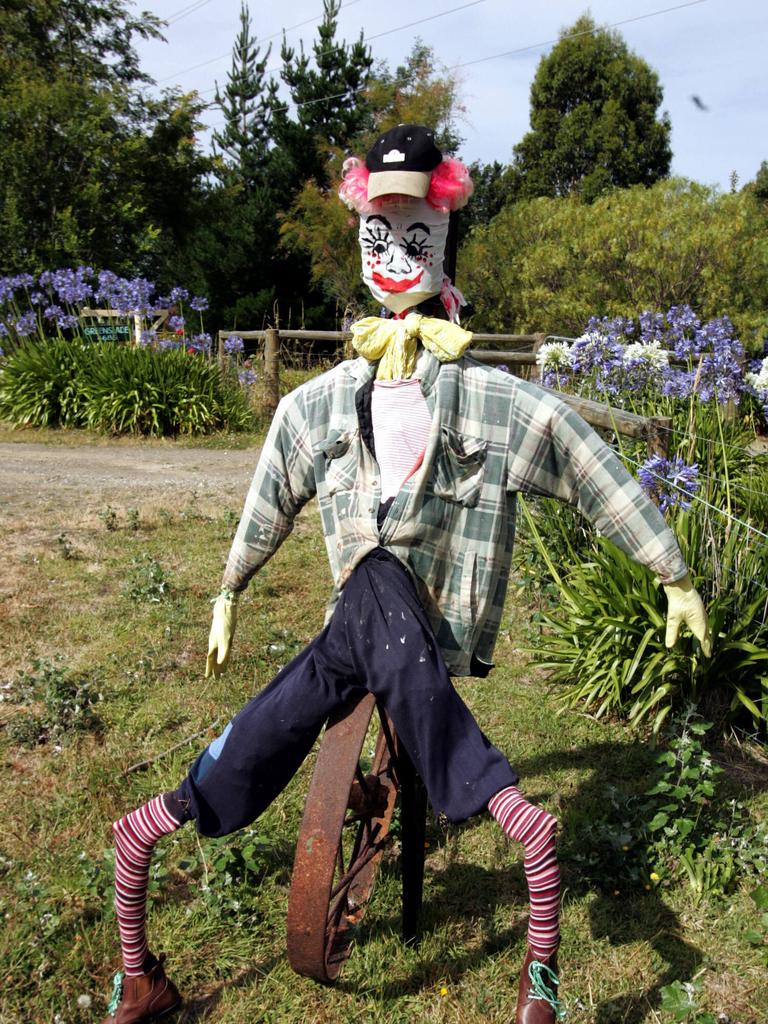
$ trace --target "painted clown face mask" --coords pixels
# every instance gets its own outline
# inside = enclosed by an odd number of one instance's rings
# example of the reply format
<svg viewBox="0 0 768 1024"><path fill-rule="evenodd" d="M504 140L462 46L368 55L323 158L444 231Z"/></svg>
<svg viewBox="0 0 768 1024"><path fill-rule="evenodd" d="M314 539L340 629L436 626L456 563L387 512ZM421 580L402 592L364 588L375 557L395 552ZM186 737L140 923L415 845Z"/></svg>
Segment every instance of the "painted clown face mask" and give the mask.
<svg viewBox="0 0 768 1024"><path fill-rule="evenodd" d="M381 209L374 213L361 215L359 233L362 261L362 277L375 299L395 313L399 313L439 293L442 287L443 265L448 229L449 212L441 213L424 200L398 198L397 202L383 203Z"/></svg>

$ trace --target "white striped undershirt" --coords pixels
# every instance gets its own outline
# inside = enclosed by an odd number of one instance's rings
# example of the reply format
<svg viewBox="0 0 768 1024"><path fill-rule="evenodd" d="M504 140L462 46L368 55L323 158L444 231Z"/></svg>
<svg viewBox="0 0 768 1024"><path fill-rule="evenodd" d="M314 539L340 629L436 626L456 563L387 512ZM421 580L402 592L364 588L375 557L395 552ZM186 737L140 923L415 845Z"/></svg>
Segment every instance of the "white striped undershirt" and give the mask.
<svg viewBox="0 0 768 1024"><path fill-rule="evenodd" d="M420 462L426 446L432 418L418 378L414 377L404 380L374 381L371 410L376 456L381 472L381 500L385 501L396 494Z"/></svg>

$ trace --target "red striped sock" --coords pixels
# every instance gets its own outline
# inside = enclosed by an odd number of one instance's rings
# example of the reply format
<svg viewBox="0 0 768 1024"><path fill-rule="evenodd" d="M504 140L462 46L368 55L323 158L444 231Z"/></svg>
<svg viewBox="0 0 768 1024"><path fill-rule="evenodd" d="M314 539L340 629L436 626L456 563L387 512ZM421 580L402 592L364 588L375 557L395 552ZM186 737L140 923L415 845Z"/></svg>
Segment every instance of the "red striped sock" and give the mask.
<svg viewBox="0 0 768 1024"><path fill-rule="evenodd" d="M529 945L536 955L545 958L555 951L559 944L560 872L556 856L556 818L544 810L529 803L516 787L508 787L494 794L487 807L509 838L521 842L524 848L524 870L529 891L530 911L528 934Z"/></svg>
<svg viewBox="0 0 768 1024"><path fill-rule="evenodd" d="M115 905L125 973L128 977L141 975L149 950L146 935L146 905L149 869L153 848L158 839L175 831L181 825L168 811L161 796L157 796L144 805L115 822L112 827L115 838Z"/></svg>

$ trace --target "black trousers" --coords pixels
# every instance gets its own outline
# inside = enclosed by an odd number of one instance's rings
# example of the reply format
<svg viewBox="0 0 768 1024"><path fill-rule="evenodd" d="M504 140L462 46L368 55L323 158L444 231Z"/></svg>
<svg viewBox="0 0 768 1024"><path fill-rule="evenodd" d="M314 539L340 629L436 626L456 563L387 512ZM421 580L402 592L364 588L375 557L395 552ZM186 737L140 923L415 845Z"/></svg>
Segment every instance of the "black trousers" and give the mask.
<svg viewBox="0 0 768 1024"><path fill-rule="evenodd" d="M287 785L312 747L331 711L354 695L370 691L385 708L426 787L433 809L458 822L483 810L492 795L519 780L504 756L492 746L455 690L431 628L410 578L398 560L383 549L377 549L355 568L343 590L333 614L323 632L236 715L223 732L197 759L180 787L165 798L172 813L194 819L201 835L223 836L250 824Z"/></svg>

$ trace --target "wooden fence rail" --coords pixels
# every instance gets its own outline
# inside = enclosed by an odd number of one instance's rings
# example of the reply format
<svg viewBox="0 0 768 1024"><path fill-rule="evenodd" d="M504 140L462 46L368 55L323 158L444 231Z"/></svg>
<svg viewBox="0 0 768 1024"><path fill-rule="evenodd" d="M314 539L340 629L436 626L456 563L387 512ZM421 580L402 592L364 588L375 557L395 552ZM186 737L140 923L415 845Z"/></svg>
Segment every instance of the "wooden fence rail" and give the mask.
<svg viewBox="0 0 768 1024"><path fill-rule="evenodd" d="M546 388L572 407L592 426L610 430L629 437L646 441L648 455L668 455L672 418L659 416L651 417L638 415L601 403L552 389ZM281 340L302 341L331 341L341 345L349 341L352 333L343 331L322 331L270 329L256 331L220 331L218 335L218 351L221 362L227 358L224 343L231 334L245 340L264 342L265 411L273 415L279 400L279 356ZM536 352L548 336L542 333L526 334L494 334L474 333L472 342L523 346L527 348L503 349L471 349L471 355L478 361L492 365L503 365L524 370L536 364Z"/></svg>

